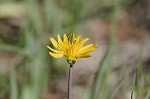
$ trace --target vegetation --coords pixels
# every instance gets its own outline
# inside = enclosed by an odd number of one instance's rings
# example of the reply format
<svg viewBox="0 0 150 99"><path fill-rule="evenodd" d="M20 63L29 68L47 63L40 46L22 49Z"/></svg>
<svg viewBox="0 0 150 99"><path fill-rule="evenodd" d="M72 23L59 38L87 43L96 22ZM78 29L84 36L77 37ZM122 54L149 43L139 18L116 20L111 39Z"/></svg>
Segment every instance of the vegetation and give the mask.
<svg viewBox="0 0 150 99"><path fill-rule="evenodd" d="M132 97L136 99L150 99L150 74L143 75L143 62L146 60L143 60L143 47L139 53L139 57L137 63L134 64L136 69L135 68L134 76L136 73L136 77L130 81L127 78L125 69L127 64L121 64L119 70L119 78L117 85L112 87L110 84L111 82L110 78L116 71L112 63L113 59L114 52L116 49L118 39L116 36L119 20L119 16L122 10L124 10L143 0L1 0L0 3L0 68L0 98L5 99L40 99L47 93L55 93L55 89L57 91L53 86L56 81L66 77L66 71L68 71L68 65L66 59L54 59L49 56L47 47L45 46L49 45L49 37L56 37L57 34L72 33L77 33L86 37L90 38L91 35L87 34L84 27L87 21L95 19L102 20L110 20L110 33L108 37L108 46L104 55L96 69L94 79L93 77L92 85L87 88L84 87L83 95L85 99L120 99L119 98L124 99L129 98L126 96ZM142 82L143 78L145 82L144 86ZM128 96L126 94L129 92ZM85 62L88 64L88 61Z"/></svg>

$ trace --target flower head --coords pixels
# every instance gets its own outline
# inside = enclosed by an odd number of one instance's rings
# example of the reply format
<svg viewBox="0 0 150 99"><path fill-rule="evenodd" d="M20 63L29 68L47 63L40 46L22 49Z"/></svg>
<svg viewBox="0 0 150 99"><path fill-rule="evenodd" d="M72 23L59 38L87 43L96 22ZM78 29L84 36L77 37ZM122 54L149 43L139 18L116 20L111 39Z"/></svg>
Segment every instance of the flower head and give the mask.
<svg viewBox="0 0 150 99"><path fill-rule="evenodd" d="M65 33L62 40L59 34L57 36L57 41L53 38L51 36L50 40L53 45L56 49L54 49L49 46L46 47L48 48L52 51L48 53L53 57L56 58L66 57L69 61L73 61L75 62L77 58L87 58L92 56L88 53L96 49L97 45L96 44L92 44L84 46L84 44L90 39L88 38L84 39L80 37L82 36L78 36L73 33L72 34L68 36Z"/></svg>

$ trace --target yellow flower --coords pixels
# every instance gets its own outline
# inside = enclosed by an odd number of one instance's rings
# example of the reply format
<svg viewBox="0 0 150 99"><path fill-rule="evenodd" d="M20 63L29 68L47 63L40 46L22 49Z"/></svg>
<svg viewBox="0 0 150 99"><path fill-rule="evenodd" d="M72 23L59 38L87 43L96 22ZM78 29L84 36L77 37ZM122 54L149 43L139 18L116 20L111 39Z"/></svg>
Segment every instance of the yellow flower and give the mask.
<svg viewBox="0 0 150 99"><path fill-rule="evenodd" d="M73 61L75 62L77 58L87 58L92 56L88 53L96 49L97 45L96 44L92 44L85 46L83 45L90 39L88 38L84 39L80 37L82 36L75 36L75 34L73 34L69 36L68 37L65 33L63 38L62 40L59 34L57 35L58 41L57 41L53 38L51 36L50 40L53 45L56 49L53 49L49 46L46 47L48 48L52 51L48 53L53 57L56 58L66 57L69 61Z"/></svg>

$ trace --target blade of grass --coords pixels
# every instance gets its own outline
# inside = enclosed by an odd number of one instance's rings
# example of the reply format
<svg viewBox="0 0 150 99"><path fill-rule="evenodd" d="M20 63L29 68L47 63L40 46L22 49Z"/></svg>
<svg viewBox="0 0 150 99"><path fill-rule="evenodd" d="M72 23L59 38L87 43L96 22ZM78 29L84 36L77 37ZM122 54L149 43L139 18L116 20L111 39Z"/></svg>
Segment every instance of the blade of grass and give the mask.
<svg viewBox="0 0 150 99"><path fill-rule="evenodd" d="M142 51L141 49L140 56L138 62L136 73L135 84L135 90L137 94L135 95L136 99L140 99L139 98L140 94L139 96L140 92L141 85L142 73L142 61L143 63L142 56Z"/></svg>
<svg viewBox="0 0 150 99"><path fill-rule="evenodd" d="M57 5L55 0L45 0L44 4L45 2L45 8L47 13L46 14L47 25L51 26L52 30L52 32L56 34L57 33L61 32L62 30L62 23L61 16L62 16L60 12L60 10Z"/></svg>
<svg viewBox="0 0 150 99"><path fill-rule="evenodd" d="M115 6L114 13L112 18L111 31L110 35L109 40L108 48L103 58L100 63L95 76L92 87L90 97L90 99L97 99L98 97L100 98L102 97L99 97L100 84L101 84L103 76L104 76L105 72L106 71L108 66L107 66L110 61L110 60L112 56L113 52L115 45L114 47L115 39L115 35L117 27L118 18L117 18L120 7L120 2L119 0L115 0ZM102 90L101 92L103 92Z"/></svg>
<svg viewBox="0 0 150 99"><path fill-rule="evenodd" d="M110 97L110 99L114 99L117 92L119 92L120 89L125 86L126 82L126 80L124 76L125 74L124 67L126 67L122 65L121 68L122 66L121 70L120 74L121 72L120 77L120 79L117 86L116 87Z"/></svg>
<svg viewBox="0 0 150 99"><path fill-rule="evenodd" d="M144 99L150 99L150 90L149 90L146 95Z"/></svg>
<svg viewBox="0 0 150 99"><path fill-rule="evenodd" d="M42 13L40 13L40 8L39 7L38 0L25 0L25 4L27 9L28 17L32 24L33 28L36 32L34 33L36 34L35 37L37 35L39 38L43 32L43 28L44 24L43 26L42 15L41 17Z"/></svg>
<svg viewBox="0 0 150 99"><path fill-rule="evenodd" d="M17 52L21 51L21 48L17 46L5 44L0 44L0 50L4 50L5 51L19 53Z"/></svg>
<svg viewBox="0 0 150 99"><path fill-rule="evenodd" d="M10 68L10 76L9 74L10 78L10 99L18 99L18 92L17 81L16 72L13 64Z"/></svg>

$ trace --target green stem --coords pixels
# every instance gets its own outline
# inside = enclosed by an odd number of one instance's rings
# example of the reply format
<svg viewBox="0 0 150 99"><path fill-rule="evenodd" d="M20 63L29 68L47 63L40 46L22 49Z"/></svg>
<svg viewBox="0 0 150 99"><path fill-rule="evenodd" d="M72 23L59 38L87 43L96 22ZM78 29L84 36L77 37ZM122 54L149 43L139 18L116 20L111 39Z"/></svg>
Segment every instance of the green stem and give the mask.
<svg viewBox="0 0 150 99"><path fill-rule="evenodd" d="M71 99L72 87L72 68L73 64L70 64L69 70L68 83L68 99Z"/></svg>

